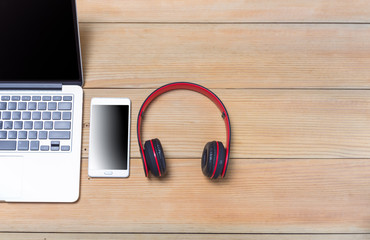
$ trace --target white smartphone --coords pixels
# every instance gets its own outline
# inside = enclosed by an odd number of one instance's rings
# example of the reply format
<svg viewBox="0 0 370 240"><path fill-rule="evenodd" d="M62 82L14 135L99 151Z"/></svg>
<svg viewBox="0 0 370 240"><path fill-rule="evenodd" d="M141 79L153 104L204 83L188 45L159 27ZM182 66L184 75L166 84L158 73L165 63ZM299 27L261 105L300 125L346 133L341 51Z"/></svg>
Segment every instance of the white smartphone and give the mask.
<svg viewBox="0 0 370 240"><path fill-rule="evenodd" d="M130 135L131 101L127 98L92 98L91 103L90 130L88 170L88 175L91 177L129 177L130 155Z"/></svg>

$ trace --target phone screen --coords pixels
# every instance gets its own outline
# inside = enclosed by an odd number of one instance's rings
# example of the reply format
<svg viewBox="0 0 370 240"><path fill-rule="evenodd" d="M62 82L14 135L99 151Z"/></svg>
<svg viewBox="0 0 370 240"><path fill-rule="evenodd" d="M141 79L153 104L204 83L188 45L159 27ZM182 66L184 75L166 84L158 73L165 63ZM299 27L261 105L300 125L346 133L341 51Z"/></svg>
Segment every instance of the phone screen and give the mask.
<svg viewBox="0 0 370 240"><path fill-rule="evenodd" d="M92 117L94 120L94 125L92 131L92 147L96 156L93 161L89 162L89 168L97 170L101 169L120 170L127 170L128 150L129 114L129 105L92 105Z"/></svg>

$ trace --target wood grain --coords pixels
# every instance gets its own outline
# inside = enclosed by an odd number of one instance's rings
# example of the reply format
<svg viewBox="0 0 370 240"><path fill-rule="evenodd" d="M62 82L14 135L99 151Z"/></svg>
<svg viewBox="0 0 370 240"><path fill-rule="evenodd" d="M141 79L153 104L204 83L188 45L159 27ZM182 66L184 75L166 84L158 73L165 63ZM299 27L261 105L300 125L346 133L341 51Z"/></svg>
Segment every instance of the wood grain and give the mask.
<svg viewBox="0 0 370 240"><path fill-rule="evenodd" d="M370 96L367 90L260 90L234 89L214 89L215 93L224 101L230 116L232 128L232 158L370 158L370 130L369 126L370 112ZM208 141L217 140L225 142L226 131L220 113L214 104L202 95L191 91L177 90L168 93L160 97L148 108L143 124L143 139L148 140L156 137L160 138L167 158L195 158L200 159L203 148ZM110 89L102 90L86 89L84 102L83 153L84 158L88 156L89 125L90 117L90 101L92 97L129 97L132 101L131 156L136 158L140 157L137 142L136 128L137 114L142 103L153 89Z"/></svg>
<svg viewBox="0 0 370 240"><path fill-rule="evenodd" d="M211 88L370 88L370 41L370 25L335 25L331 24L315 25L298 24L290 25L262 24L226 24L94 24L81 24L81 33L83 60L85 79L85 88L153 88L173 81L194 81Z"/></svg>
<svg viewBox="0 0 370 240"><path fill-rule="evenodd" d="M177 239L175 240L204 239L213 239L217 240L221 239L240 240L273 240L280 238L287 240L293 240L297 239L308 240L368 240L370 236L365 234L351 234L347 235L335 234L326 235L328 234L302 235L290 235L258 234L188 234L116 234L86 234L56 233L0 233L0 239L15 240L59 240L63 239L76 240L88 240L103 239L110 240L133 239L156 240Z"/></svg>
<svg viewBox="0 0 370 240"><path fill-rule="evenodd" d="M369 183L370 159L231 159L227 178L219 181L210 181L201 174L199 159L168 159L168 170L167 177L163 179L144 178L141 159L132 159L130 177L126 179L90 179L87 175L87 159L82 160L81 192L80 199L76 204L1 204L0 231L41 232L116 232L163 233L167 232L182 233L357 233L368 233L370 229L368 222L370 218L370 210L369 206L370 196Z"/></svg>
<svg viewBox="0 0 370 240"><path fill-rule="evenodd" d="M316 0L310 1L290 0L284 1L258 0L240 1L236 0L222 1L209 0L191 1L172 1L138 0L134 1L126 0L105 0L104 2L97 0L78 0L78 12L80 21L85 22L369 22L370 18L368 13L370 9L369 1L363 0L350 1L342 0Z"/></svg>

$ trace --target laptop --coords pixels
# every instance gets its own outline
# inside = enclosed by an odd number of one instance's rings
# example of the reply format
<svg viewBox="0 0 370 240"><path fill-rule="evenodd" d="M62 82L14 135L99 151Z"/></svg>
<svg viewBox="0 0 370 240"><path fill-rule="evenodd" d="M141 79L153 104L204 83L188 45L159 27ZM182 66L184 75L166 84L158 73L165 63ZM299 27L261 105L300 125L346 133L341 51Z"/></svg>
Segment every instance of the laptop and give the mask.
<svg viewBox="0 0 370 240"><path fill-rule="evenodd" d="M80 167L83 93L82 88L83 83L78 25L75 0L0 0L0 160L0 202L73 202L78 200L79 195Z"/></svg>

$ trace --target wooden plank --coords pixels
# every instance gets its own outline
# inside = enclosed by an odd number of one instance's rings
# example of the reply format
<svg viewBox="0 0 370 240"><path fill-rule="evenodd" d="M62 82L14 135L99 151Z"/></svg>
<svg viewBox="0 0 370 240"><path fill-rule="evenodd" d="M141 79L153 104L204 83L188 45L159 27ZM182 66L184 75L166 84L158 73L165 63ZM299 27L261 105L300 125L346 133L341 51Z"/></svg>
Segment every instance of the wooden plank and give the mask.
<svg viewBox="0 0 370 240"><path fill-rule="evenodd" d="M239 89L212 89L223 100L229 112L232 126L232 147L231 157L236 158L370 158L370 130L369 126L370 112L370 98L369 91L363 90L256 90ZM203 148L208 141L219 140L225 142L226 131L219 111L215 105L205 97L200 94L190 91L178 90L166 94L158 98L155 103L149 107L143 123L143 139L147 140L158 137L161 141L167 158L201 158ZM131 157L140 158L138 149L136 130L137 114L142 103L147 96L154 89L107 89L103 91L98 89L85 89L83 128L83 156L88 157L88 151L90 108L90 101L92 97L127 97L132 100Z"/></svg>
<svg viewBox="0 0 370 240"><path fill-rule="evenodd" d="M238 239L251 240L275 240L279 238L287 240L293 240L297 239L308 240L368 240L370 235L362 234L351 234L347 235L335 234L326 235L328 234L302 235L283 235L264 234L260 235L252 234L91 234L51 233L0 233L0 239L15 240L59 240L63 239L76 240L90 240L101 239L112 240L131 239L158 240L175 239L179 240L198 239L214 239L216 240L221 239L240 240Z"/></svg>
<svg viewBox="0 0 370 240"><path fill-rule="evenodd" d="M182 233L331 233L368 233L370 229L368 222L370 215L369 201L370 197L369 184L370 159L232 159L227 178L219 181L210 181L201 174L199 159L168 159L168 176L163 179L144 178L141 160L131 159L131 173L129 179L90 179L87 175L87 159L82 160L81 190L80 201L74 204L29 204L23 203L15 204L5 203L1 204L0 231L41 232L94 232L163 233L167 232Z"/></svg>
<svg viewBox="0 0 370 240"><path fill-rule="evenodd" d="M103 2L98 0L78 0L78 12L80 21L85 22L369 22L369 16L370 6L368 1L364 0L348 1L344 0L330 1L319 0L305 1L295 0L279 1L263 0L265 1L255 0L244 1L230 0L225 2L204 0L196 1L172 1L140 0L135 1L125 0L107 0Z"/></svg>
<svg viewBox="0 0 370 240"><path fill-rule="evenodd" d="M153 88L169 82L180 81L194 81L205 85L211 88L370 88L370 40L370 25L336 25L330 24L310 25L300 24L292 25L260 24L158 24L81 24L81 34L85 83L85 88Z"/></svg>

